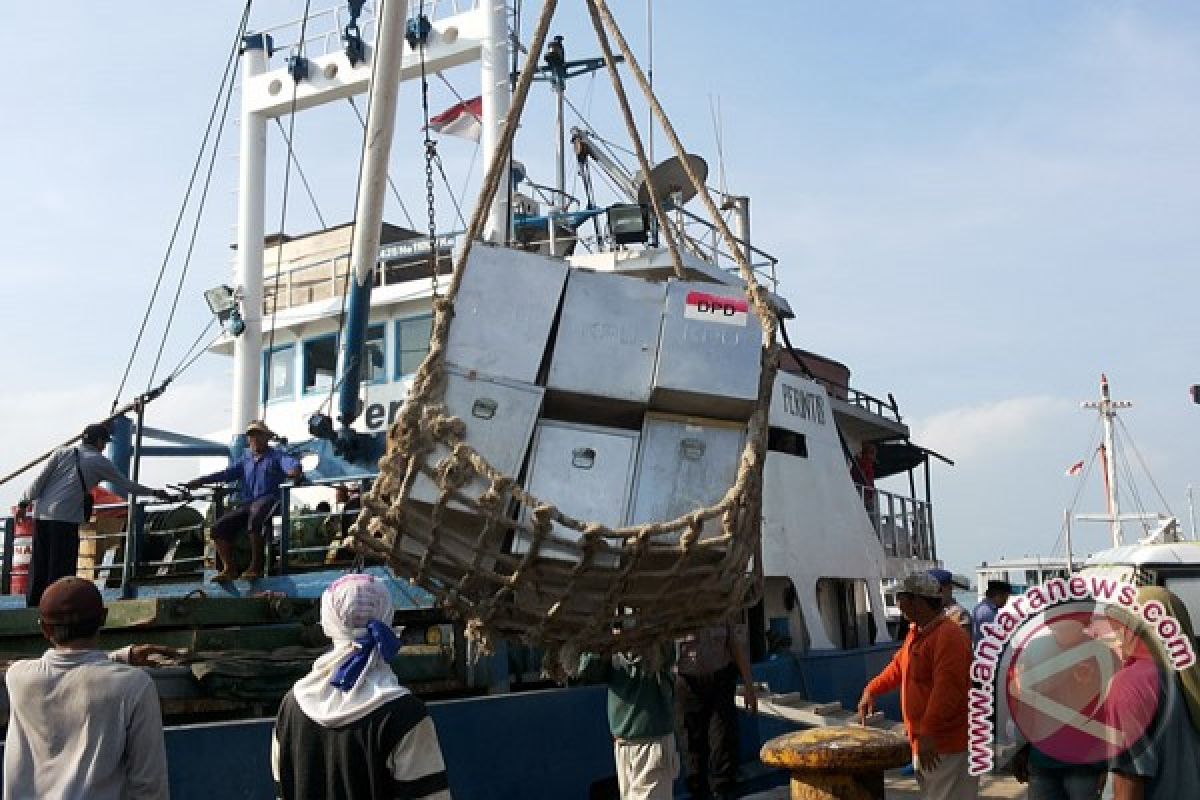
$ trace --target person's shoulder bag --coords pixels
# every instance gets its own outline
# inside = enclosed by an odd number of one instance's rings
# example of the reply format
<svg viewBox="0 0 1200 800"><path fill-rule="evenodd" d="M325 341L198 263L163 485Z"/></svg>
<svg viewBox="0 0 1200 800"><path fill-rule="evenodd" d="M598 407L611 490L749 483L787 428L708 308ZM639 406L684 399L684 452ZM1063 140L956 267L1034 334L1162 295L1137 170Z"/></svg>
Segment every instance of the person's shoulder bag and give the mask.
<svg viewBox="0 0 1200 800"><path fill-rule="evenodd" d="M75 449L74 453L75 457L75 467L83 495L83 502L84 522L87 523L91 518L94 510L95 498L89 490L82 474L79 450Z"/></svg>

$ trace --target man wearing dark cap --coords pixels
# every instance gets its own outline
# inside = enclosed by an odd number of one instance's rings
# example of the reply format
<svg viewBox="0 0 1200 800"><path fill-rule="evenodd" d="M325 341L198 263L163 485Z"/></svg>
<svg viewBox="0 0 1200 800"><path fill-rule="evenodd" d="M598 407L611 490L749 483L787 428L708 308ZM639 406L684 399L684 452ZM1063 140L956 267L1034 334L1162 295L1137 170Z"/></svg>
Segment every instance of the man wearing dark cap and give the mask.
<svg viewBox="0 0 1200 800"><path fill-rule="evenodd" d="M3 786L5 798L55 798L97 800L164 800L169 797L166 760L159 703L153 681L144 671L112 661L108 653L97 649L97 634L107 615L99 592L90 581L67 576L45 589L38 607L42 633L53 645L41 658L17 661L8 668L6 676L10 713L4 753Z"/></svg>
<svg viewBox="0 0 1200 800"><path fill-rule="evenodd" d="M214 523L212 534L213 542L221 561L222 569L212 580L219 583L232 581L239 576L234 559L235 540L245 532L249 531L251 542L251 563L240 577L244 580L256 580L264 574L265 538L280 497L280 487L285 480L302 480L303 474L300 462L285 451L269 446L273 434L261 420L250 422L245 431L249 444L240 461L224 469L195 479L186 484L191 489L205 484L237 481L240 485L242 504L226 513Z"/></svg>
<svg viewBox="0 0 1200 800"><path fill-rule="evenodd" d="M1004 607L1012 593L1012 585L1006 581L1000 580L992 580L987 583L984 599L976 605L972 612L973 628L972 637L974 645L982 638L982 626L993 622L998 614L999 609Z"/></svg>
<svg viewBox="0 0 1200 800"><path fill-rule="evenodd" d="M44 589L59 578L76 573L79 544L79 525L88 521L85 517L85 498L100 481L106 481L130 495L152 496L166 500L167 493L129 480L102 452L111 437L109 430L102 424L91 424L84 429L78 445L59 448L52 454L34 481L27 489L18 503L17 517L22 520L32 504L35 522L27 606L38 607Z"/></svg>
<svg viewBox="0 0 1200 800"><path fill-rule="evenodd" d="M940 588L945 615L957 624L967 633L969 638L972 634L972 619L970 613L954 599L953 592L955 588L967 589L969 587L956 581L952 573L948 570L937 568L928 570L928 574L935 579Z"/></svg>

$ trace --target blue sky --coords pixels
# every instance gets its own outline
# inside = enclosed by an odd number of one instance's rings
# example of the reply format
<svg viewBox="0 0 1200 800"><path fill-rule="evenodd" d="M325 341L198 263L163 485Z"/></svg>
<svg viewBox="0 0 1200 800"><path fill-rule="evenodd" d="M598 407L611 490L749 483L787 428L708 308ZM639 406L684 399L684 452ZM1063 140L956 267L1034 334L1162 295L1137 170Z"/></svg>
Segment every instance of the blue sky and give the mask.
<svg viewBox="0 0 1200 800"><path fill-rule="evenodd" d="M753 196L754 242L781 257L783 288L799 314L789 326L794 342L848 363L854 386L880 396L893 392L919 441L955 459L958 466L934 470L940 552L956 571L969 571L980 559L1049 550L1076 485L1062 470L1087 455L1094 419L1078 408L1107 370L1117 396L1137 403L1126 423L1172 509L1186 520L1185 486L1200 479L1192 452L1200 417L1185 388L1200 381L1195 316L1200 231L1200 8L1191 3L1042 2L740 3L657 0L655 83L690 147L717 164L709 99L720 99L728 187ZM1 468L16 464L107 410L157 270L242 3L166 4L153 17L99 3L55 4L46 35L14 37L9 44L6 129L0 136L0 219L7 234L0 265L8 285L0 329L8 345L1 359L12 388L0 402ZM228 279L233 231L234 129L225 140L204 226L165 359L171 366L207 321L201 290ZM350 218L358 140L348 108L297 119L297 150L329 220ZM203 432L220 427L228 417L228 364L216 357L202 360L152 423ZM394 172L411 208L419 208L419 125L412 87L405 87ZM571 86L572 98L605 132L618 133L605 84L582 79ZM264 0L255 4L252 27L300 15L302 3ZM635 46L644 50L643 2L616 2ZM572 56L592 55L582 17L560 23ZM549 129L545 95L535 98L521 140L530 143ZM448 172L461 176L471 161L471 146L448 140L443 146ZM313 225L313 213L296 193L286 227L293 233ZM25 7L0 6L0 29L27 30ZM281 160L275 160L267 228L278 228ZM1103 530L1087 526L1076 533L1081 551L1102 546ZM517 153L549 183L548 160L527 151ZM437 110L453 102L447 90L434 83ZM450 79L471 95L470 76L460 71ZM147 381L149 359L134 369L139 387ZM1090 489L1083 505L1097 510L1100 498Z"/></svg>

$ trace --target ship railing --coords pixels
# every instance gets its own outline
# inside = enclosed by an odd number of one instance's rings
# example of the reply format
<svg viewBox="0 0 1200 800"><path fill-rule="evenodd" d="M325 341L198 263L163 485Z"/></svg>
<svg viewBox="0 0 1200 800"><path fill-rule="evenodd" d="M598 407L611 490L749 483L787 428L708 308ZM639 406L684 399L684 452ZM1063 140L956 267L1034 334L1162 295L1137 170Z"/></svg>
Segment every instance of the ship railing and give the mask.
<svg viewBox="0 0 1200 800"><path fill-rule="evenodd" d="M265 316L291 308L342 296L350 290L350 253L346 252L324 258L283 267L276 273L274 265L267 265L264 272L263 311ZM429 257L429 237L413 239L381 246L379 261L375 269L375 287L387 286L413 279L409 269L419 266ZM436 244L438 252L439 272L449 271L452 252L463 232L454 232L437 237Z"/></svg>
<svg viewBox="0 0 1200 800"><path fill-rule="evenodd" d="M81 559L76 572L105 586L121 586L123 596L133 596L133 587L140 583L193 582L202 576L213 556L209 527L224 511L228 492L219 488L210 493L197 493L190 499L211 507L204 522L158 527L158 512L170 512L180 508L180 502L137 501L134 506L132 536L128 528L128 503L96 504L96 523L80 529ZM357 515L357 499L370 488L372 477L327 479L282 486L273 535L268 542L267 573L282 575L352 563L354 552L346 533ZM0 594L12 593L16 543L16 519L1 516L2 557L0 561ZM351 492L349 502L336 505L336 487L347 487ZM330 511L316 511L315 495L329 496ZM189 555L176 554L182 543L191 545ZM147 558L146 552L155 552L161 555Z"/></svg>
<svg viewBox="0 0 1200 800"><path fill-rule="evenodd" d="M824 386L832 397L846 402L876 416L892 420L898 423L903 422L897 403L893 395L889 393L887 400L881 399L853 387L819 376L814 376L814 380Z"/></svg>
<svg viewBox="0 0 1200 800"><path fill-rule="evenodd" d="M895 557L934 560L936 556L932 508L929 502L877 488L854 484L873 527L886 554Z"/></svg>
<svg viewBox="0 0 1200 800"><path fill-rule="evenodd" d="M319 479L298 484L284 484L281 488L280 516L272 546L278 558L267 558L274 571L282 575L348 563L354 560L353 544L349 536L350 525L357 519L360 498L370 489L373 477ZM330 497L330 491L343 487L350 493L345 502ZM317 510L323 501L329 504L328 510Z"/></svg>

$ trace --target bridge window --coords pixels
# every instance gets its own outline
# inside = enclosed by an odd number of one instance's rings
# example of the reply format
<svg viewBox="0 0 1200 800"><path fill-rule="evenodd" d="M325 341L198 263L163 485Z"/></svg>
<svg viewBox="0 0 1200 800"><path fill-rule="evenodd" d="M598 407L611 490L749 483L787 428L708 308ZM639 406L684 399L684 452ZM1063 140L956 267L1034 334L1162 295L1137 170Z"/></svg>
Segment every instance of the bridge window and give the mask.
<svg viewBox="0 0 1200 800"><path fill-rule="evenodd" d="M329 334L306 340L303 344L303 394L312 394L330 390L334 382L337 365L337 334Z"/></svg>
<svg viewBox="0 0 1200 800"><path fill-rule="evenodd" d="M268 402L293 399L295 391L295 347L291 344L278 346L263 354L263 398Z"/></svg>
<svg viewBox="0 0 1200 800"><path fill-rule="evenodd" d="M806 458L808 457L806 438L804 434L778 427L773 426L769 428L768 445L769 450Z"/></svg>
<svg viewBox="0 0 1200 800"><path fill-rule="evenodd" d="M396 378L400 379L413 375L429 351L432 326L432 316L427 314L398 320L396 324Z"/></svg>
<svg viewBox="0 0 1200 800"><path fill-rule="evenodd" d="M384 383L387 379L385 333L385 324L375 324L368 327L364 350L363 381L372 384Z"/></svg>

